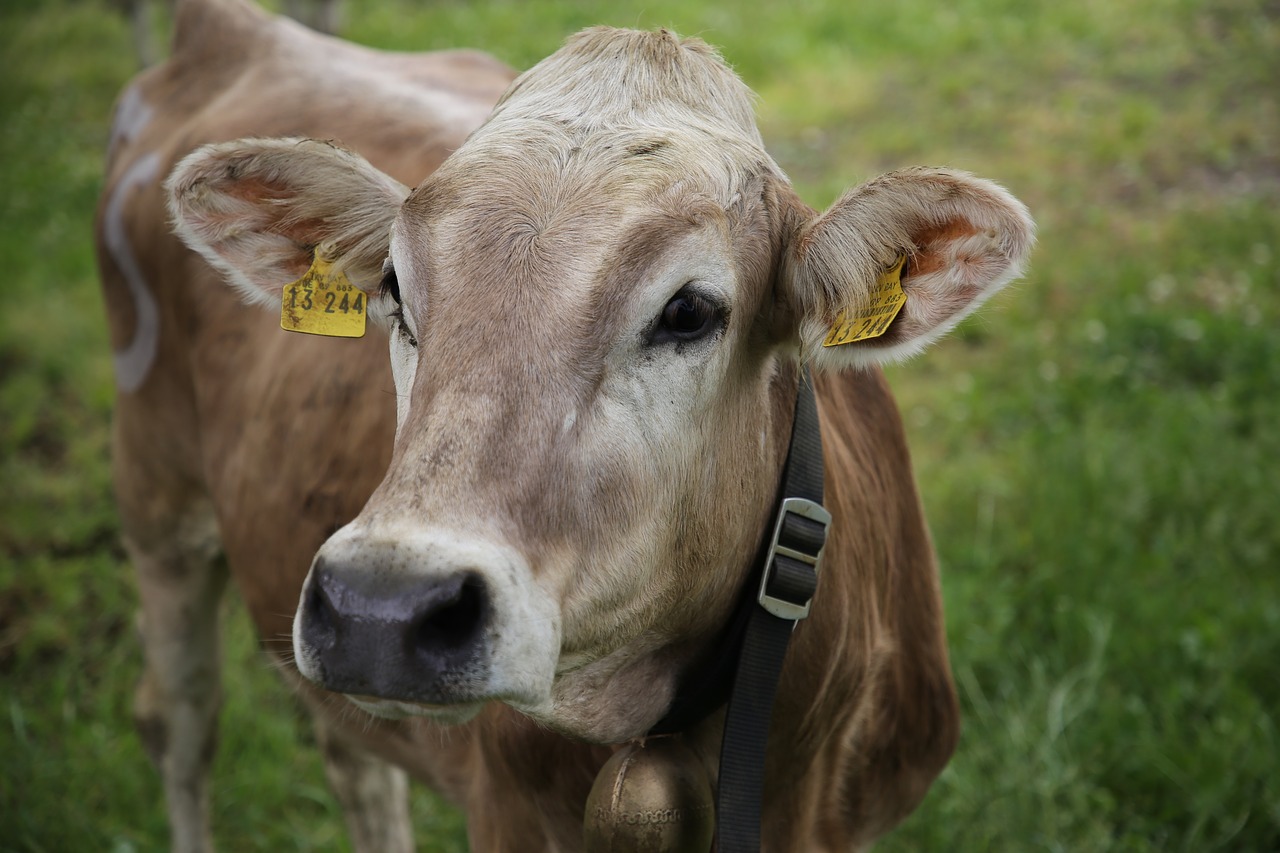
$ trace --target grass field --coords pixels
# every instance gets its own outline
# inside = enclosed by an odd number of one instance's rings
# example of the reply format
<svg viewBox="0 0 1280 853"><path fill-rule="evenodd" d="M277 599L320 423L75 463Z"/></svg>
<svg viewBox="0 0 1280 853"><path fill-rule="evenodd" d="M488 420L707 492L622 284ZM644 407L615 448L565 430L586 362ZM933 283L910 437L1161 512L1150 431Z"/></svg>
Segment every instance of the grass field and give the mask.
<svg viewBox="0 0 1280 853"><path fill-rule="evenodd" d="M363 43L407 49L478 45L524 68L583 25L667 26L715 42L759 95L761 123L769 146L811 203L822 206L848 185L894 167L920 163L961 167L1001 181L1028 203L1040 224L1040 244L1027 279L923 358L892 370L943 566L952 656L967 721L959 752L919 811L881 845L883 850L1280 851L1280 248L1280 7L1272 0L1086 0L1073 4L996 0L878 3L812 0L775 4L658 0L645 2L349 0L345 35ZM0 15L0 499L0 851L161 850L167 837L158 782L132 732L128 705L141 662L131 623L135 595L118 542L106 458L112 391L106 332L93 268L91 230L112 99L134 69L126 27L102 0L4 0ZM223 850L344 850L347 844L306 725L260 657L238 603L230 601L227 694L214 794L216 835ZM423 851L465 850L458 817L421 791L414 804Z"/></svg>

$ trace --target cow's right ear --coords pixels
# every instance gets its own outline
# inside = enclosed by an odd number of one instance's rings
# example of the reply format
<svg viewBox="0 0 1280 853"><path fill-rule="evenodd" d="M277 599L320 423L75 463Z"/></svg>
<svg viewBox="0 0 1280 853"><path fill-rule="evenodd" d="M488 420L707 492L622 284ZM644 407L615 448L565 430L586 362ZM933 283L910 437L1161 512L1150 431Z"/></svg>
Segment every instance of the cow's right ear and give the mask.
<svg viewBox="0 0 1280 853"><path fill-rule="evenodd" d="M781 277L782 293L798 319L799 356L821 368L835 369L897 361L923 350L1023 271L1034 242L1034 225L1024 205L998 185L955 170L916 168L888 174L847 192L822 215L811 218L797 229L785 253Z"/></svg>
<svg viewBox="0 0 1280 853"><path fill-rule="evenodd" d="M318 250L354 284L373 297L380 286L382 265L388 253L391 225L409 189L372 166L364 158L327 142L305 139L249 139L205 146L184 158L165 182L175 231L185 243L225 274L250 300L279 306L284 286L304 276Z"/></svg>

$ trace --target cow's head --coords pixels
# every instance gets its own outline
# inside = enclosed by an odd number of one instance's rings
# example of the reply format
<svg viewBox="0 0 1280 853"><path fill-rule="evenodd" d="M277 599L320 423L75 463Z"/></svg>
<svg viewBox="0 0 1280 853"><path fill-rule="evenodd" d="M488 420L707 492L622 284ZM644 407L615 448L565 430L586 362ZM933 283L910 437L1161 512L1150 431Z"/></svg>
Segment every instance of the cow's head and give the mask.
<svg viewBox="0 0 1280 853"><path fill-rule="evenodd" d="M706 45L671 35L599 29L581 34L517 81L482 128L415 190L403 187L354 154L315 140L248 140L201 149L178 166L169 184L177 227L185 239L253 297L269 302L306 270L317 246L369 295L371 316L387 316L397 401L397 433L391 468L361 514L320 548L302 594L293 637L302 674L376 712L463 720L488 701L503 701L569 734L607 743L643 733L666 712L679 674L727 617L763 533L785 453L798 363L831 370L880 362L919 351L1019 273L1032 242L1032 225L1022 204L993 184L950 170L913 170L887 175L850 191L820 216L802 204L761 144L747 90ZM905 252L907 304L884 336L838 347L821 346L838 313L859 311L881 273Z"/></svg>

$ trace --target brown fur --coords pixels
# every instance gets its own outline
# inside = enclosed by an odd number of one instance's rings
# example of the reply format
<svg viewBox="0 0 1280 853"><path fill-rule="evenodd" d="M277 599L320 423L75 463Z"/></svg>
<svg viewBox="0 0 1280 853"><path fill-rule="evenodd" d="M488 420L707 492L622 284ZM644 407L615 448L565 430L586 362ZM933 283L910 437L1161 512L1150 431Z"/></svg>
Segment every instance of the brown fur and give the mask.
<svg viewBox="0 0 1280 853"><path fill-rule="evenodd" d="M659 35L588 31L514 85L484 129L441 167L470 127L446 126L429 112L404 108L391 82L406 81L492 104L510 76L475 54L384 55L301 34L234 0L210 0L184 10L221 49L212 52L180 24L175 57L134 83L158 117L114 153L104 200L137 157L158 150L171 165L198 145L243 136L336 138L413 191L395 218L415 268L400 281L420 357L404 424L393 448L395 393L380 332L348 342L283 334L270 313L244 306L208 265L169 234L159 188L140 190L127 206L127 230L160 306L160 356L138 392L119 395L115 446L118 490L126 533L147 555L170 547L175 521L212 510L231 573L268 648L282 653L311 557L337 528L358 515L369 529L410 519L493 524L564 603L563 653L591 663L559 678L584 698L577 716L552 714L544 722L588 738L632 712L643 733L681 671L719 630L748 572L784 456L797 375L794 356L815 328L861 293L894 251L965 238L956 216L926 217L940 186L956 189L965 220L1021 223L1018 210L989 211L986 185L956 173L909 174L868 186L815 220L759 146L746 89L703 43ZM812 616L798 627L779 689L769 748L764 828L767 851L852 850L867 845L913 810L954 748L958 722L943 633L937 575L896 408L876 369L816 377L834 525ZM465 808L474 850L579 849L583 802L607 750L553 732L494 702L465 725L445 729L425 720L373 721L304 681L285 671L327 722L334 760L351 767L356 745L400 765ZM340 241L354 220L368 237L340 249L361 286L371 291L384 212L349 213L341 195L302 194L307 168L281 166L292 144L307 163L351 171L365 196L397 204L406 190L313 143L249 143L210 150L186 161L172 180L180 224L190 242L266 300L323 239ZM733 355L704 378L707 412L682 416L687 441L656 456L590 441L617 349L651 266L685 241L729 254L739 287L721 347ZM652 590L604 612L600 573L657 558ZM101 265L114 342L130 341L135 315L119 268L104 249ZM636 82L625 97L564 104L600 73L600 63L628 69ZM717 714L685 737L713 771L721 723ZM1028 230L991 248L1015 273L1030 242ZM955 314L928 307L953 297L916 294L918 325ZM252 228L221 220L227 199L248 203ZM353 99L348 76L356 66L382 76ZM905 187L916 207L904 213L881 198ZM867 239L867 214L888 233ZM592 670L626 651L629 664ZM286 98L301 106L288 116L274 108ZM577 124L559 120L556 109L587 117ZM565 408L585 414L562 430Z"/></svg>

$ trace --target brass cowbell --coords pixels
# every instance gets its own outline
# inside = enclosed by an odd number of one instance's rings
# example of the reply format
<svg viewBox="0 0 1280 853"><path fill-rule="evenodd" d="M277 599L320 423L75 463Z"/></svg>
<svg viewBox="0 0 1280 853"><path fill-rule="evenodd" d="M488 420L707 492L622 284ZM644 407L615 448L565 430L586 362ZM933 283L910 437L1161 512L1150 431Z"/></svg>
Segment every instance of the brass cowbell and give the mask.
<svg viewBox="0 0 1280 853"><path fill-rule="evenodd" d="M631 743L616 752L602 767L589 794L584 821L584 839L587 853L709 853L714 835L715 813L712 789L706 773L694 754L675 737L661 737Z"/></svg>

